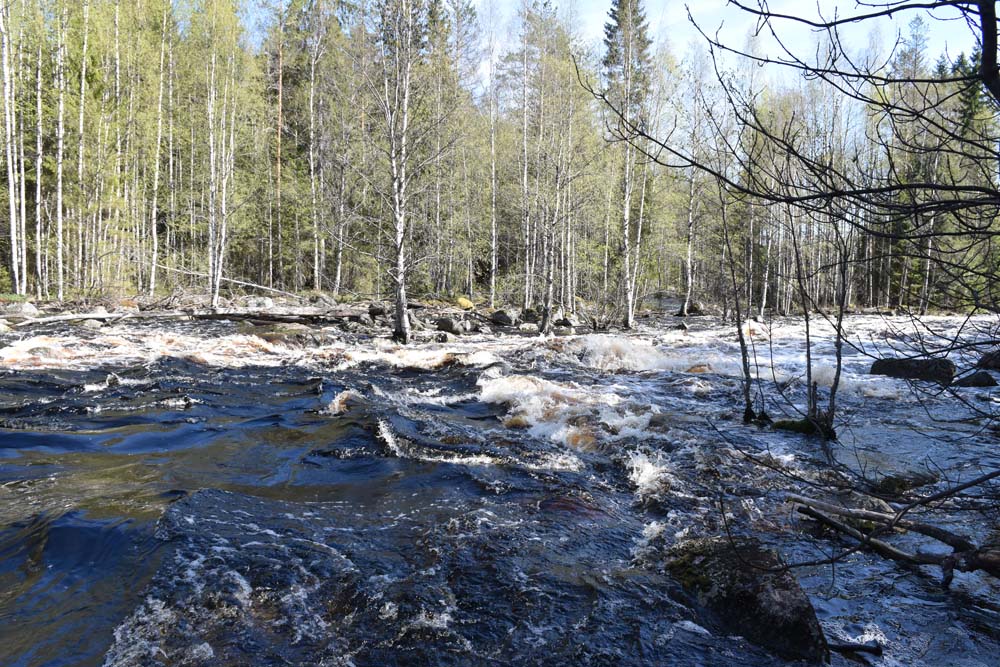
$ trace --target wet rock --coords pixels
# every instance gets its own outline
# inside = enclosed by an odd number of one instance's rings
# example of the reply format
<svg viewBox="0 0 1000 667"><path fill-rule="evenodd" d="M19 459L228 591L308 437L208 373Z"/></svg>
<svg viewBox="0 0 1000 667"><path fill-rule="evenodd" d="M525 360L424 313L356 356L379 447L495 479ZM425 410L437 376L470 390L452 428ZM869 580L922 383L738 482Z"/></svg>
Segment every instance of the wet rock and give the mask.
<svg viewBox="0 0 1000 667"><path fill-rule="evenodd" d="M309 296L309 303L322 307L334 307L338 305L336 299L322 292L316 292Z"/></svg>
<svg viewBox="0 0 1000 667"><path fill-rule="evenodd" d="M274 308L274 302L272 298L264 296L253 296L245 298L245 308L253 310L268 310Z"/></svg>
<svg viewBox="0 0 1000 667"><path fill-rule="evenodd" d="M80 326L87 329L94 330L98 330L102 329L104 325L100 320L92 319L87 319L80 322Z"/></svg>
<svg viewBox="0 0 1000 667"><path fill-rule="evenodd" d="M676 550L666 567L687 591L696 597L700 605L728 631L738 633L750 641L766 648L787 659L803 659L817 662L830 660L827 643L812 605L794 577L787 570L781 570L783 563L775 552L764 548L754 539L713 538L688 542Z"/></svg>
<svg viewBox="0 0 1000 667"><path fill-rule="evenodd" d="M988 370L1000 370L1000 350L996 350L985 354L980 358L976 365L978 368Z"/></svg>
<svg viewBox="0 0 1000 667"><path fill-rule="evenodd" d="M947 359L936 358L930 359L885 358L877 360L871 365L870 374L906 379L932 381L947 385L951 383L956 369L954 363Z"/></svg>
<svg viewBox="0 0 1000 667"><path fill-rule="evenodd" d="M491 314L490 319L492 323L501 326L513 326L515 322L515 318L514 318L504 310L498 310Z"/></svg>
<svg viewBox="0 0 1000 667"><path fill-rule="evenodd" d="M885 495L900 495L914 489L933 484L939 481L939 477L928 471L902 471L881 477L872 487L875 492Z"/></svg>
<svg viewBox="0 0 1000 667"><path fill-rule="evenodd" d="M953 382L952 386L957 387L989 387L998 386L997 382L988 371L980 370L960 378Z"/></svg>
<svg viewBox="0 0 1000 667"><path fill-rule="evenodd" d="M11 328L9 324L4 320L0 320L0 334L10 332Z"/></svg>
<svg viewBox="0 0 1000 667"><path fill-rule="evenodd" d="M371 302L368 307L368 312L369 316L373 319L386 316L387 312L386 306L384 304L377 302Z"/></svg>
<svg viewBox="0 0 1000 667"><path fill-rule="evenodd" d="M455 300L457 305L464 310L472 310L475 308L475 304L469 299L464 297L459 297Z"/></svg>
<svg viewBox="0 0 1000 667"><path fill-rule="evenodd" d="M553 334L557 336L570 336L574 335L575 331L572 326L555 326L553 330Z"/></svg>
<svg viewBox="0 0 1000 667"><path fill-rule="evenodd" d="M37 317L41 312L31 303L26 301L24 302L14 302L3 306L2 311L5 315L10 316L29 318Z"/></svg>
<svg viewBox="0 0 1000 667"><path fill-rule="evenodd" d="M557 327L564 327L572 329L574 327L578 325L568 318L564 317L555 321L553 324Z"/></svg>
<svg viewBox="0 0 1000 667"><path fill-rule="evenodd" d="M434 335L434 340L439 343L446 343L451 342L455 340L455 336L447 331L439 331Z"/></svg>
<svg viewBox="0 0 1000 667"><path fill-rule="evenodd" d="M711 364L705 363L694 365L688 368L685 372L689 373L700 374L709 373L713 372L713 368Z"/></svg>
<svg viewBox="0 0 1000 667"><path fill-rule="evenodd" d="M436 321L436 331L445 332L457 336L461 336L464 332L463 323L452 318L441 318Z"/></svg>
<svg viewBox="0 0 1000 667"><path fill-rule="evenodd" d="M524 333L539 333L539 328L537 324L530 322L526 322L519 325L518 330Z"/></svg>
<svg viewBox="0 0 1000 667"><path fill-rule="evenodd" d="M350 320L364 327L370 328L374 328L376 325L374 318L367 314L362 314L358 315L353 315L349 317Z"/></svg>
<svg viewBox="0 0 1000 667"><path fill-rule="evenodd" d="M334 342L334 337L325 332L314 329L306 325L298 323L284 323L276 325L261 327L256 327L248 331L249 334L254 335L270 343L294 348L299 347L317 346ZM349 332L360 328L357 323L349 322L344 322L343 325L350 325Z"/></svg>

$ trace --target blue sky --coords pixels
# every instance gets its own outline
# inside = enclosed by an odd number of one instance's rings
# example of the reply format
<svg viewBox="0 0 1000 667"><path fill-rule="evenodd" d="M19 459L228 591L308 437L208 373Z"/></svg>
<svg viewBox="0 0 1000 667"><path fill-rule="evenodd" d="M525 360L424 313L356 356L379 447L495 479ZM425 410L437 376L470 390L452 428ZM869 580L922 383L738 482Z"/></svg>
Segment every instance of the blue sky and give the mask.
<svg viewBox="0 0 1000 667"><path fill-rule="evenodd" d="M673 51L680 56L691 41L700 38L688 22L685 2L674 0L645 0L646 15L652 32L657 39L667 39ZM707 32L713 32L722 25L721 35L734 46L742 45L754 24L753 19L735 7L727 6L726 0L700 0L689 3L692 15ZM939 13L934 17L928 17L929 33L929 61L933 62L946 48L952 59L961 51L970 52L973 42L970 31L963 21L939 20L953 18L954 14ZM573 11L578 15L582 36L597 47L602 37L610 0L552 0L560 9ZM817 17L817 5L828 18L837 10L841 16L856 12L853 1L821 0L817 3L800 0L770 0L771 11L790 14L806 12L811 19ZM906 33L912 13L895 18L878 20L879 42L888 50L899 32ZM859 49L867 46L873 23L868 21L862 27L846 27L841 33L850 45ZM494 0L501 18L500 34L504 36L521 0ZM807 29L786 29L789 43L797 50L808 49L812 39ZM480 15L486 17L488 0L476 0Z"/></svg>

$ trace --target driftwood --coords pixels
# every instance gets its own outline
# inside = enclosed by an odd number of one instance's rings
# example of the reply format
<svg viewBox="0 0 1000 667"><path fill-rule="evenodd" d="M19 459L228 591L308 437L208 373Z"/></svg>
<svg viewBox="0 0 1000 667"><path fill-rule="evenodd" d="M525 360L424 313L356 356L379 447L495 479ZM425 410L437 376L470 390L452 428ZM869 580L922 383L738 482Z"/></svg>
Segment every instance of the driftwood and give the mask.
<svg viewBox="0 0 1000 667"><path fill-rule="evenodd" d="M980 571L995 577L1000 577L1000 546L994 545L977 546L970 538L931 524L903 518L914 507L951 497L962 491L1000 476L1000 471L995 471L965 483L914 501L895 513L891 513L844 507L794 494L789 494L788 499L799 505L797 511L838 532L850 537L884 558L913 565L928 565L940 567L943 575L942 584L946 587L950 585L955 571L966 572ZM951 547L952 552L948 554L904 551L877 537L898 528L916 533ZM835 517L842 517L870 522L875 527L871 532L865 532Z"/></svg>
<svg viewBox="0 0 1000 667"><path fill-rule="evenodd" d="M92 320L116 322L126 319L172 319L189 318L201 320L225 320L248 321L256 323L301 324L319 325L337 323L367 315L366 311L360 309L350 310L342 310L311 313L214 310L210 311L188 310L65 314L25 319L13 325L18 328L51 323Z"/></svg>

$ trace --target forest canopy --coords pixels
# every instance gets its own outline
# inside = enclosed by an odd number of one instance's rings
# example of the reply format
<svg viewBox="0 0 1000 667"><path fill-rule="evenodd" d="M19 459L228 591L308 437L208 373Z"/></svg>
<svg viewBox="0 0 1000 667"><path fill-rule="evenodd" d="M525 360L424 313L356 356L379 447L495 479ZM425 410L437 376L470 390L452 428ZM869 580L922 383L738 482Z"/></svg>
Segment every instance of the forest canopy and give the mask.
<svg viewBox="0 0 1000 667"><path fill-rule="evenodd" d="M979 23L981 3L937 3L964 11L977 47L953 56L928 51L928 13L898 2L885 5L909 22L900 40L852 53L837 40L837 24L818 31L810 62L721 43L710 34L683 50L654 41L640 0L610 0L603 42L596 49L580 36L580 17L546 2L521 2L508 32L491 8L485 17L470 0L279 0L251 6L232 0L13 0L2 9L4 213L0 291L42 298L72 298L108 294L162 294L191 287L211 293L214 303L249 284L288 292L325 291L338 299L459 295L493 304L540 305L545 313L591 311L630 327L644 298L655 294L681 297L685 312L702 300L751 314L799 309L804 288L812 305L953 310L996 306L997 99L988 93L984 52L995 68L996 36ZM758 17L761 33L782 27L763 5L734 5L726 10ZM791 67L796 76L769 74L764 61Z"/></svg>

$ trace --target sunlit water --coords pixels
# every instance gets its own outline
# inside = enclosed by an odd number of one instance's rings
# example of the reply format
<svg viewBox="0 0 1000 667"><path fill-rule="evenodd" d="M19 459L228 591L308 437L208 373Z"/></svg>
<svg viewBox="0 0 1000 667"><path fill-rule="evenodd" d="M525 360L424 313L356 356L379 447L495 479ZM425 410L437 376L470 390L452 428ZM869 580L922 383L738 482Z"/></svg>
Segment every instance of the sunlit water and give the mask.
<svg viewBox="0 0 1000 667"><path fill-rule="evenodd" d="M830 537L815 538L783 498L786 491L802 491L800 479L821 480L829 467L818 440L740 424L739 358L735 332L714 321L692 319L690 331L680 331L669 318L646 321L637 333L567 337L466 337L457 342L397 348L386 341L346 335L340 343L298 350L266 342L229 323L123 324L96 331L65 327L0 334L0 665L54 665L770 665L784 662L715 626L662 567L667 549L686 538L730 531L755 535L793 561L819 558L847 544ZM875 317L853 317L846 327L860 349L846 348L836 459L868 477L931 469L949 479L966 479L1000 463L995 435L974 412L993 409L991 389L962 389L967 406L947 392L868 375L869 355L989 323L931 318L928 329ZM861 552L837 565L796 570L831 641L880 641L886 649L875 665L994 665L1000 642L1000 587L983 577L959 574L950 592L943 592L934 571L902 568ZM771 417L791 415L803 399L804 326L791 320L751 325L760 394ZM996 525L996 517L956 512L941 519L982 541ZM815 379L823 396L833 377L833 348L820 325ZM976 359L972 350L951 355L964 368Z"/></svg>

